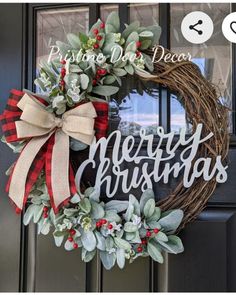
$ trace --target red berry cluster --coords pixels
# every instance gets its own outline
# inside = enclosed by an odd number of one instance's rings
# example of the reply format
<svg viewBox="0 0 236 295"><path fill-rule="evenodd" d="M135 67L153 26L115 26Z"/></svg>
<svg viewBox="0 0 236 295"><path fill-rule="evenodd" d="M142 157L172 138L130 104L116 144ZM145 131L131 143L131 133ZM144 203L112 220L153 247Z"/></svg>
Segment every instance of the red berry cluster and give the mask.
<svg viewBox="0 0 236 295"><path fill-rule="evenodd" d="M96 222L96 227L99 228L100 228L104 225L108 226L106 227L111 230L113 227L114 226L110 223L107 223L109 222L105 219L100 219L100 220Z"/></svg>
<svg viewBox="0 0 236 295"><path fill-rule="evenodd" d="M92 82L93 87L94 86L98 84L97 83L101 78L101 77L106 75L107 74L107 70L103 68L98 68L96 72L96 75Z"/></svg>
<svg viewBox="0 0 236 295"><path fill-rule="evenodd" d="M46 206L44 206L43 211L43 216L45 219L48 218L49 215L48 214L49 208Z"/></svg>
<svg viewBox="0 0 236 295"><path fill-rule="evenodd" d="M73 241L73 248L76 249L78 248L78 244L75 242L73 237L76 233L75 229L70 229L69 232L69 236L67 240L72 243Z"/></svg>
<svg viewBox="0 0 236 295"><path fill-rule="evenodd" d="M63 67L61 68L60 79L61 77L60 82L61 89L63 92L65 84L64 78L66 74L66 69ZM64 61L63 59L61 62L62 65L65 65L66 63L65 59Z"/></svg>
<svg viewBox="0 0 236 295"><path fill-rule="evenodd" d="M103 36L99 35L99 29L97 28L96 27L93 31L93 33L95 36L97 41L101 41L102 39L102 37ZM100 29L103 29L105 28L105 23L101 23L100 25ZM93 49L97 49L99 48L99 44L97 43L95 43L93 47L95 48Z"/></svg>
<svg viewBox="0 0 236 295"><path fill-rule="evenodd" d="M142 46L142 42L138 41L136 43L136 47L139 48ZM141 52L137 50L136 52L136 56L138 59L141 55Z"/></svg>
<svg viewBox="0 0 236 295"><path fill-rule="evenodd" d="M159 230L158 228L154 228L153 231L151 232L152 231L148 230L146 232L146 238L141 239L141 244L139 244L139 246L137 248L137 252L140 253L143 251L143 247L147 244L147 238L150 238L152 236L152 232L155 234L158 234Z"/></svg>
<svg viewBox="0 0 236 295"><path fill-rule="evenodd" d="M16 207L15 210L16 214L20 214L22 210L18 207Z"/></svg>

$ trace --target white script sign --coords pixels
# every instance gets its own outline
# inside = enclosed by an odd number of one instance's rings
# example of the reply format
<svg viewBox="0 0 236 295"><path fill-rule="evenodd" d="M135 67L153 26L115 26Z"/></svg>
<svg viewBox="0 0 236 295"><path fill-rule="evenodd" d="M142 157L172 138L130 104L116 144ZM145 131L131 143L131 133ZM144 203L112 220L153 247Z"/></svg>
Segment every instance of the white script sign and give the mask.
<svg viewBox="0 0 236 295"><path fill-rule="evenodd" d="M190 137L186 138L186 128L182 128L177 141L173 141L175 135L173 131L165 134L162 127L157 127L157 133L158 143L154 145L154 134L146 134L145 129L141 128L139 135L138 146L137 143L137 138L131 135L122 140L122 136L119 130L113 132L106 138L102 138L97 141L95 140L90 147L88 159L83 162L76 173L76 180L77 188L79 189L82 176L85 169L94 169L96 173L95 187L100 194L101 185L105 184L106 188L106 194L108 198L114 197L118 189L119 183L121 183L122 191L127 194L133 188L140 188L142 192L148 188L152 188L153 183L157 183L161 181L168 183L171 174L175 178L183 174L183 187L190 188L196 178L201 177L206 181L210 181L215 176L218 183L224 183L227 179L227 175L226 170L229 166L223 166L220 155L217 156L214 165L211 158L199 158L195 159L199 146L211 138L213 134L213 132L201 139L202 129L202 124L198 124L196 130ZM179 161L171 164L170 160L175 158L176 152L180 148ZM107 157L108 144L112 142L113 148L111 157ZM125 162L134 164L131 169L121 169ZM144 156L140 154L141 149L143 152L144 145L146 149ZM112 170L112 176L108 174ZM96 153L98 156L95 162Z"/></svg>

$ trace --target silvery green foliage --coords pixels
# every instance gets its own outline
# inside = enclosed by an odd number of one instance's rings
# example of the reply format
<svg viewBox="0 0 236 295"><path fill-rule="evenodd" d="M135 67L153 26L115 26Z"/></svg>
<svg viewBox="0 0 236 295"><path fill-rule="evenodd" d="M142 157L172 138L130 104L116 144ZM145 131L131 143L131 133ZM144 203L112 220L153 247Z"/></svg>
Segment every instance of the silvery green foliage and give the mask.
<svg viewBox="0 0 236 295"><path fill-rule="evenodd" d="M113 12L108 16L105 24L99 19L91 28L88 34L80 33L76 34L68 33L67 38L68 44L58 41L56 43L57 48L66 63L62 65L58 55L53 56L48 62L42 61L38 77L35 81L35 83L43 93L49 94L49 109L59 115L66 111L67 107L71 108L76 104L86 99L94 100L99 96L108 98L118 92L122 82L121 77L132 75L140 71L148 73L153 71L153 65L149 56L144 54L143 51L157 44L161 33L161 29L157 24L147 27L141 27L138 21L133 22L122 31L120 29L120 20L117 12ZM60 83L63 78L65 84L62 90ZM98 70L106 71L98 77ZM65 71L64 76L61 76L61 68ZM93 32L98 29L97 33ZM86 55L86 59L82 58Z"/></svg>
<svg viewBox="0 0 236 295"><path fill-rule="evenodd" d="M88 262L94 257L98 250L99 256L105 268L110 270L116 263L120 268L124 268L126 260L133 261L140 256L144 257L149 256L154 260L163 264L163 252L175 254L181 253L184 249L181 240L174 234L180 224L183 217L183 211L178 209L165 212L161 212L160 208L156 206L153 191L149 189L144 192L139 201L131 194L128 201L123 201L113 200L106 203L102 202L95 188L90 187L85 192L82 199L78 194L74 195L68 204L60 209L59 213L55 215L50 205L47 189L44 181L44 177L40 177L30 196L30 204L25 213L23 220L26 226L31 220L38 225L38 233L48 234L52 227L55 243L59 248L63 243L65 250L70 251L81 248L81 256L83 261ZM48 217L44 219L43 214L45 206L47 207Z"/></svg>

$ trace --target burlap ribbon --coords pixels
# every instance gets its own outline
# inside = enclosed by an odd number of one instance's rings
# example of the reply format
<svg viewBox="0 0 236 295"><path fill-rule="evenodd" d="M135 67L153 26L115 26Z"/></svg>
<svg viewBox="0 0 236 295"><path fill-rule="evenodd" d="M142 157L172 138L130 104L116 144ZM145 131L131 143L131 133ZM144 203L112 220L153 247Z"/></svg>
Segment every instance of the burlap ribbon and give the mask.
<svg viewBox="0 0 236 295"><path fill-rule="evenodd" d="M9 189L9 196L20 209L22 209L24 200L25 191L25 187L29 170L35 158L40 150L47 141L54 133L55 139L52 152L51 177L52 189L55 206L58 207L62 202L70 197L69 172L69 136L89 145L92 143L94 136L94 119L96 116L96 110L91 102L80 105L64 113L61 118L57 117L52 113L46 110L46 107L33 97L28 94L24 95L17 105L22 111L20 121L16 121L17 138L31 138L23 150L14 168Z"/></svg>

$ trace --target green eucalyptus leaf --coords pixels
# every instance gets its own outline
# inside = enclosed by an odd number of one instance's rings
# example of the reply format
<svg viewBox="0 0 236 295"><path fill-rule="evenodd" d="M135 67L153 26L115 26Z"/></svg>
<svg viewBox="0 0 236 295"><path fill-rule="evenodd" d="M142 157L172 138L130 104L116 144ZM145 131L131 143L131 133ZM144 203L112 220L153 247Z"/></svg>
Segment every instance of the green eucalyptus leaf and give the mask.
<svg viewBox="0 0 236 295"><path fill-rule="evenodd" d="M23 217L23 221L24 225L28 225L30 222L32 218L33 220L34 214L34 213L37 209L37 205L29 205L29 206L26 211Z"/></svg>
<svg viewBox="0 0 236 295"><path fill-rule="evenodd" d="M94 233L91 231L83 231L81 235L81 239L83 247L88 251L93 251L96 247L96 239Z"/></svg>
<svg viewBox="0 0 236 295"><path fill-rule="evenodd" d="M158 241L163 249L167 252L169 253L176 254L182 253L184 250L184 248L182 242L180 238L174 235L170 235L169 237L168 235L168 241L165 242L160 240Z"/></svg>
<svg viewBox="0 0 236 295"><path fill-rule="evenodd" d="M115 77L111 75L109 75L105 76L102 80L103 84L109 85L114 83L116 81Z"/></svg>
<svg viewBox="0 0 236 295"><path fill-rule="evenodd" d="M125 44L125 48L127 48L130 43L135 43L139 41L139 34L137 32L133 31L128 37Z"/></svg>
<svg viewBox="0 0 236 295"><path fill-rule="evenodd" d="M129 64L124 67L124 68L128 74L133 75L134 73L134 69L132 65Z"/></svg>
<svg viewBox="0 0 236 295"><path fill-rule="evenodd" d="M44 205L40 205L36 207L34 211L34 215L33 222L36 223L38 222L42 215L43 211Z"/></svg>
<svg viewBox="0 0 236 295"><path fill-rule="evenodd" d="M47 235L50 231L50 227L51 225L48 219L44 219L43 222L41 230L41 232L43 235Z"/></svg>
<svg viewBox="0 0 236 295"><path fill-rule="evenodd" d="M159 207L155 207L154 213L150 216L147 220L148 223L154 221L158 221L160 219L161 215L161 209Z"/></svg>
<svg viewBox="0 0 236 295"><path fill-rule="evenodd" d="M117 211L111 210L106 210L105 212L104 219L106 219L110 222L114 222L119 223L121 220L120 216L115 212Z"/></svg>
<svg viewBox="0 0 236 295"><path fill-rule="evenodd" d="M122 33L122 37L126 39L132 32L137 31L140 26L140 22L139 21L135 21L133 22L125 28L125 29Z"/></svg>
<svg viewBox="0 0 236 295"><path fill-rule="evenodd" d="M113 68L113 73L117 76L126 76L127 74L126 70L119 68Z"/></svg>
<svg viewBox="0 0 236 295"><path fill-rule="evenodd" d="M105 213L103 207L101 205L94 201L91 201L91 208L92 206L91 213L91 217L95 219L101 219L103 218Z"/></svg>
<svg viewBox="0 0 236 295"><path fill-rule="evenodd" d="M160 241L167 242L168 240L168 238L166 234L160 231L155 235L155 240L159 242Z"/></svg>
<svg viewBox="0 0 236 295"><path fill-rule="evenodd" d="M126 222L124 225L124 230L127 232L134 232L138 230L138 229L137 225L136 225L131 222Z"/></svg>
<svg viewBox="0 0 236 295"><path fill-rule="evenodd" d="M90 201L86 198L84 198L79 202L79 206L83 212L84 211L85 213L89 213L91 210L91 205Z"/></svg>
<svg viewBox="0 0 236 295"><path fill-rule="evenodd" d="M79 36L76 35L72 33L68 33L70 34L67 34L67 39L69 43L73 48L78 49L80 48L80 40Z"/></svg>
<svg viewBox="0 0 236 295"><path fill-rule="evenodd" d="M106 247L105 243L105 239L102 235L102 234L96 231L95 230L95 234L97 241L97 248L102 251L105 251Z"/></svg>
<svg viewBox="0 0 236 295"><path fill-rule="evenodd" d="M76 193L70 200L70 201L72 204L76 204L80 202L81 200L80 196Z"/></svg>
<svg viewBox="0 0 236 295"><path fill-rule="evenodd" d="M145 50L149 48L151 46L152 42L151 40L143 40L142 39L141 44L140 50Z"/></svg>
<svg viewBox="0 0 236 295"><path fill-rule="evenodd" d="M114 86L98 86L94 87L92 92L99 95L104 96L110 96L118 92L119 90L119 88Z"/></svg>
<svg viewBox="0 0 236 295"><path fill-rule="evenodd" d="M96 253L96 252L95 250L88 252L90 251L86 251L83 247L82 250L82 254L81 252L82 261L86 262L86 263L91 261L94 257Z"/></svg>
<svg viewBox="0 0 236 295"><path fill-rule="evenodd" d="M149 199L151 199L155 200L154 194L153 190L149 189L147 189L147 190L143 192L141 197L140 200L140 208L142 213L144 208L144 207L146 203Z"/></svg>
<svg viewBox="0 0 236 295"><path fill-rule="evenodd" d="M178 209L171 211L168 215L158 220L159 223L165 231L165 232L169 232L174 233L179 226L183 218L183 211L179 209Z"/></svg>
<svg viewBox="0 0 236 295"><path fill-rule="evenodd" d="M150 72L153 72L154 68L154 67L151 57L149 55L142 53L145 63L145 65Z"/></svg>
<svg viewBox="0 0 236 295"><path fill-rule="evenodd" d="M146 203L144 207L143 212L146 218L149 218L154 213L155 207L155 201L153 199L149 199Z"/></svg>
<svg viewBox="0 0 236 295"><path fill-rule="evenodd" d="M117 261L117 263L120 269L123 269L125 265L125 250L120 248L119 247L116 251Z"/></svg>
<svg viewBox="0 0 236 295"><path fill-rule="evenodd" d="M85 74L81 74L80 77L81 88L85 90L87 89L89 82L89 77Z"/></svg>
<svg viewBox="0 0 236 295"><path fill-rule="evenodd" d="M117 212L118 213L125 211L128 207L129 203L128 201L121 201L117 200L113 200L108 202L105 204L105 209L108 210L112 210Z"/></svg>
<svg viewBox="0 0 236 295"><path fill-rule="evenodd" d="M163 263L164 260L159 247L157 243L153 240L150 240L147 245L147 250L149 254L153 260L159 263Z"/></svg>
<svg viewBox="0 0 236 295"><path fill-rule="evenodd" d="M140 37L151 38L154 36L152 32L153 31L149 31L145 30L147 31L142 31L139 35Z"/></svg>
<svg viewBox="0 0 236 295"><path fill-rule="evenodd" d="M59 236L54 234L55 232L53 234L55 245L58 247L60 247L64 239L64 234Z"/></svg>
<svg viewBox="0 0 236 295"><path fill-rule="evenodd" d="M114 27L115 31L113 32L118 32L120 29L120 21L118 13L114 11L115 12L111 12L108 16L106 22L105 31L106 29L106 27L110 25ZM110 33L108 32L106 31L106 33Z"/></svg>
<svg viewBox="0 0 236 295"><path fill-rule="evenodd" d="M70 251L72 251L74 249L73 246L73 242L71 242L67 240L64 245L65 250Z"/></svg>
<svg viewBox="0 0 236 295"><path fill-rule="evenodd" d="M129 251L131 250L131 246L130 243L123 239L115 237L114 239L115 243L117 246L119 248Z"/></svg>
<svg viewBox="0 0 236 295"><path fill-rule="evenodd" d="M106 34L112 33L116 33L116 30L114 26L110 24L106 24L105 30Z"/></svg>
<svg viewBox="0 0 236 295"><path fill-rule="evenodd" d="M109 253L105 251L101 251L100 254L100 258L104 267L106 268L104 269L110 270L115 264L116 258L116 254L114 253L109 254Z"/></svg>
<svg viewBox="0 0 236 295"><path fill-rule="evenodd" d="M81 43L86 44L89 39L88 36L80 32L79 33L79 40Z"/></svg>

